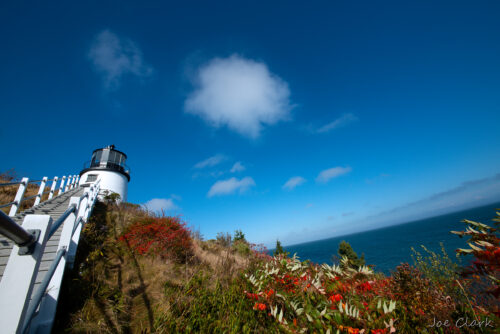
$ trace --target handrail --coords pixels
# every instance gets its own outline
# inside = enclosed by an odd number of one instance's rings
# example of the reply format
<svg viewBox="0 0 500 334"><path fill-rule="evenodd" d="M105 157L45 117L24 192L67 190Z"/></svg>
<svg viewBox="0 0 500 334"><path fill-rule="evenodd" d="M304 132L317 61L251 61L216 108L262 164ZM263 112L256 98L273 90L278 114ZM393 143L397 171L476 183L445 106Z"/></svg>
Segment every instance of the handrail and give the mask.
<svg viewBox="0 0 500 334"><path fill-rule="evenodd" d="M16 203L16 201L13 201L2 205L0 205L0 208L8 207L9 206Z"/></svg>
<svg viewBox="0 0 500 334"><path fill-rule="evenodd" d="M19 204L24 201L29 200L38 196L38 194L33 195L28 197L24 197Z"/></svg>
<svg viewBox="0 0 500 334"><path fill-rule="evenodd" d="M29 329L31 322L36 310L38 307L53 276L61 259L66 253L66 247L62 247L57 253L55 258L52 262L40 285L37 290L34 294L27 310L24 324L21 333L26 333Z"/></svg>
<svg viewBox="0 0 500 334"><path fill-rule="evenodd" d="M73 236L77 229L79 225L79 224L83 222L83 218L81 215L75 223L73 228L72 233L71 235Z"/></svg>
<svg viewBox="0 0 500 334"><path fill-rule="evenodd" d="M77 206L75 205L77 204L73 204L57 219L51 227L51 228L48 235L49 235L49 238L55 233L60 226L66 219L71 213L75 212Z"/></svg>
<svg viewBox="0 0 500 334"><path fill-rule="evenodd" d="M9 186L21 184L24 182L22 181L16 181L14 182L4 183L0 183L0 187L7 186ZM44 180L31 180L27 183L29 184L42 182ZM54 179L49 179L45 181L54 181Z"/></svg>
<svg viewBox="0 0 500 334"><path fill-rule="evenodd" d="M22 181L17 181L17 182L1 183L0 182L0 187L6 186L17 185L23 183Z"/></svg>
<svg viewBox="0 0 500 334"><path fill-rule="evenodd" d="M89 195L90 194L86 193L84 194L81 196L80 196L79 200L80 202L85 198L89 196Z"/></svg>
<svg viewBox="0 0 500 334"><path fill-rule="evenodd" d="M9 239L13 241L20 247L28 247L37 241L35 236L23 228L14 221L2 211L0 211L0 233Z"/></svg>

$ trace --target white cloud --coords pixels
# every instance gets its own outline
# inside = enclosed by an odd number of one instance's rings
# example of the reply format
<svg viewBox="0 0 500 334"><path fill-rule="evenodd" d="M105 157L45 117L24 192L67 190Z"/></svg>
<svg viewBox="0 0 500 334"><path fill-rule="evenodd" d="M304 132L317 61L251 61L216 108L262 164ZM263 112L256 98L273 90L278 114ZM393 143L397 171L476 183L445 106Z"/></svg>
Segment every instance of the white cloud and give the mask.
<svg viewBox="0 0 500 334"><path fill-rule="evenodd" d="M352 113L348 113L346 114L345 114L339 118L321 127L316 130L317 133L325 133L330 131L347 125L359 119Z"/></svg>
<svg viewBox="0 0 500 334"><path fill-rule="evenodd" d="M123 76L128 74L133 75L139 78L146 78L152 75L153 71L152 67L144 62L142 52L133 41L126 38L121 38L115 34L108 30L104 30L96 36L88 53L88 57L92 62L96 71L101 74L105 89L110 90L114 90L119 87Z"/></svg>
<svg viewBox="0 0 500 334"><path fill-rule="evenodd" d="M351 167L336 167L332 168L321 171L316 179L316 182L322 183L326 183L330 180L332 179L348 173L352 170Z"/></svg>
<svg viewBox="0 0 500 334"><path fill-rule="evenodd" d="M196 169L202 169L208 167L212 167L217 165L221 163L228 158L226 156L221 154L217 154L204 160L197 163L194 167Z"/></svg>
<svg viewBox="0 0 500 334"><path fill-rule="evenodd" d="M251 177L245 177L240 180L235 177L229 178L231 179L217 181L210 189L207 195L209 197L220 195L225 195L232 194L238 191L242 193L246 191L251 187L256 185L254 181Z"/></svg>
<svg viewBox="0 0 500 334"><path fill-rule="evenodd" d="M284 189L288 190L292 190L296 187L306 182L306 179L302 177L298 176L296 176L291 178L281 187Z"/></svg>
<svg viewBox="0 0 500 334"><path fill-rule="evenodd" d="M174 200L180 201L182 198L181 196L175 194L171 194L171 198Z"/></svg>
<svg viewBox="0 0 500 334"><path fill-rule="evenodd" d="M225 58L215 58L199 69L196 75L195 89L188 97L185 102L185 112L200 116L212 126L217 127L226 126L230 129L242 135L252 138L258 137L264 125L271 125L289 118L289 112L292 108L290 101L290 92L287 83L269 71L266 64L235 55Z"/></svg>
<svg viewBox="0 0 500 334"><path fill-rule="evenodd" d="M162 211L175 210L180 208L175 204L173 199L172 198L168 199L162 198L154 198L143 204L148 210L158 212Z"/></svg>
<svg viewBox="0 0 500 334"><path fill-rule="evenodd" d="M233 173L244 171L246 169L241 162L239 162L239 161L235 163L231 169L230 172Z"/></svg>

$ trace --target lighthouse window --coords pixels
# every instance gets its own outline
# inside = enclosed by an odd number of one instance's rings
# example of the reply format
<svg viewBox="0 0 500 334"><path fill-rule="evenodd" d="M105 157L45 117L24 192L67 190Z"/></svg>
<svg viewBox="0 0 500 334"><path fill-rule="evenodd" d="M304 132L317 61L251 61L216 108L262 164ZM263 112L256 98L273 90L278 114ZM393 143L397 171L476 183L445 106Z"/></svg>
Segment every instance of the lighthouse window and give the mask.
<svg viewBox="0 0 500 334"><path fill-rule="evenodd" d="M100 160L101 162L102 151L98 151L93 154L93 155L91 163L91 167L98 166L99 166Z"/></svg>
<svg viewBox="0 0 500 334"><path fill-rule="evenodd" d="M89 174L87 177L86 183L87 182L95 182L97 179L97 174Z"/></svg>
<svg viewBox="0 0 500 334"><path fill-rule="evenodd" d="M116 152L112 151L110 151L108 161L112 163L116 163L116 159L117 155Z"/></svg>

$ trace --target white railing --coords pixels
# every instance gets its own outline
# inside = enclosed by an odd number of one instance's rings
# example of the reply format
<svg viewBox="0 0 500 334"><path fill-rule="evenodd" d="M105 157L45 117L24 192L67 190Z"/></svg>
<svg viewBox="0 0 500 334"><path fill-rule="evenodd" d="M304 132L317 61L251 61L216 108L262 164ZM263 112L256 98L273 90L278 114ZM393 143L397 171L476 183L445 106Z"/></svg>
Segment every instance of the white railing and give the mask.
<svg viewBox="0 0 500 334"><path fill-rule="evenodd" d="M83 196L70 197L68 208L58 220L53 222L50 215L27 215L21 227L29 232L38 230L38 239L28 256L19 245L14 245L2 278L0 282L0 322L2 326L1 333L50 333L55 315L58 297L65 267L73 264L76 251L81 231L90 216L100 190L100 180L85 189ZM33 291L36 278L47 242L53 234L61 225L63 226L56 255L37 290ZM73 177L72 181L67 184L68 190L74 188L78 178ZM50 189L55 189L53 185Z"/></svg>
<svg viewBox="0 0 500 334"><path fill-rule="evenodd" d="M16 182L0 183L0 187L14 186L19 185L17 192L13 201L11 202L0 205L0 208L8 207L11 206L9 213L9 216L15 216L19 209L23 201L29 200L35 198L32 208L38 205L42 202L43 194L49 193L47 200L53 199L57 183L59 179L57 176L49 180L46 176L41 180L34 180L30 181L29 178L25 177L20 181ZM60 181L58 196L67 191L76 187L78 183L80 176L74 175L63 176ZM32 184L40 182L40 185L37 194L29 197L24 197L25 192L29 184ZM52 181L50 190L45 190L47 182ZM64 184L67 177L66 187L64 189Z"/></svg>

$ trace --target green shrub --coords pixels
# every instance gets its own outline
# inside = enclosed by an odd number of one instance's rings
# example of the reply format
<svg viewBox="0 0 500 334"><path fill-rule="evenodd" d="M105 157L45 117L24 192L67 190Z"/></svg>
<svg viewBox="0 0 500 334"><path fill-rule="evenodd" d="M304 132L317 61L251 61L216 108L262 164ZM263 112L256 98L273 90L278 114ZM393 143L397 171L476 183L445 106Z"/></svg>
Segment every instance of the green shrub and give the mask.
<svg viewBox="0 0 500 334"><path fill-rule="evenodd" d="M240 230L236 230L234 235L234 239L232 240L237 241L245 241L245 237L244 233Z"/></svg>
<svg viewBox="0 0 500 334"><path fill-rule="evenodd" d="M180 287L169 287L165 293L171 307L169 312L158 315L155 322L155 332L177 333L279 333L278 325L267 315L252 309L253 303L247 299L243 297L247 282L241 278L234 279L227 287L216 281L215 288L210 288L212 277L206 273L200 272L184 285Z"/></svg>
<svg viewBox="0 0 500 334"><path fill-rule="evenodd" d="M280 241L278 239L276 242L276 246L273 254L274 256L281 255L285 257L287 257L289 254L289 252L286 252L283 248Z"/></svg>
<svg viewBox="0 0 500 334"><path fill-rule="evenodd" d="M233 243L233 249L235 249L237 253L243 256L247 256L249 255L251 251L250 247L247 242L242 240L238 240Z"/></svg>
<svg viewBox="0 0 500 334"><path fill-rule="evenodd" d="M459 277L458 272L459 268L459 264L451 260L445 250L443 243L440 243L442 255L427 249L425 246L421 245L422 248L427 255L425 257L412 247L412 258L415 266L425 277L430 279L430 280L439 284L448 284L451 280L452 282Z"/></svg>
<svg viewBox="0 0 500 334"><path fill-rule="evenodd" d="M228 233L218 232L216 238L218 244L224 247L230 247L232 242L232 239L231 234Z"/></svg>
<svg viewBox="0 0 500 334"><path fill-rule="evenodd" d="M349 266L355 269L360 268L360 267L365 265L364 254L362 254L361 258L358 258L358 254L354 251L349 243L345 241L341 241L339 245L338 254L341 259L346 259L345 261L341 261L341 265L342 267Z"/></svg>

